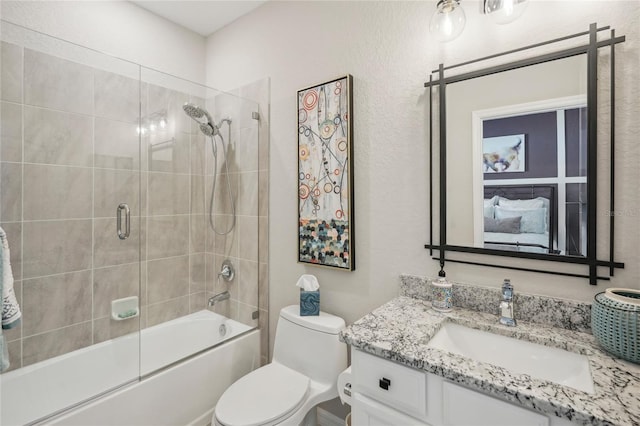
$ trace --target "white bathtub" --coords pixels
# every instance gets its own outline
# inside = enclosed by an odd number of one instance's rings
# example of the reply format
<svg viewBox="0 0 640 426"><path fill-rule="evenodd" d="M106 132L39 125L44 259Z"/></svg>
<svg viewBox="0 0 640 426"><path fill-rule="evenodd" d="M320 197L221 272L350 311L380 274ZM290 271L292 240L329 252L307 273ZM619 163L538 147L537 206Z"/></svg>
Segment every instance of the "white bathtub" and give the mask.
<svg viewBox="0 0 640 426"><path fill-rule="evenodd" d="M260 358L258 329L249 333L250 327L209 311L203 310L190 315L142 330L140 334L136 333L98 344L4 374L0 378L0 426L9 426L30 424L130 381L130 384L46 420L46 424L93 426L102 425L168 425L207 424L216 401L228 386L243 375L258 367ZM234 339L211 349L206 349L228 339ZM180 362L184 357L203 352ZM223 336L220 330L222 324L226 329Z"/></svg>

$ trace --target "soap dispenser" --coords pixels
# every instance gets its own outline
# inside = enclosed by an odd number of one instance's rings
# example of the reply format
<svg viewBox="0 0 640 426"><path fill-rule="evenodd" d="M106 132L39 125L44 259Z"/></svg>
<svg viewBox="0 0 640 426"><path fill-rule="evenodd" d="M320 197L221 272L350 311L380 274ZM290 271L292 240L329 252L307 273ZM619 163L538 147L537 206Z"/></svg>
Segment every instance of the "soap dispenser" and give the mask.
<svg viewBox="0 0 640 426"><path fill-rule="evenodd" d="M433 280L431 285L432 297L432 308L441 312L448 312L452 310L452 295L453 291L452 284L446 280L446 274L443 268L442 264L439 273L439 277L437 280Z"/></svg>

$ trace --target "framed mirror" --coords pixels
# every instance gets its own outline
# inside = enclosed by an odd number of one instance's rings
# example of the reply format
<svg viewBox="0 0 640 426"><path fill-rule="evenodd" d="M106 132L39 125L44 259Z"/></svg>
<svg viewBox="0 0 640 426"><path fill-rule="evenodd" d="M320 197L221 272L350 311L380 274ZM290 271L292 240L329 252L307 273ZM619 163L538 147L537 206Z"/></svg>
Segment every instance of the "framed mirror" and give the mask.
<svg viewBox="0 0 640 426"><path fill-rule="evenodd" d="M425 246L442 266L447 260L495 267L496 262L468 257L475 255L491 255L587 265L588 273L556 272L562 275L588 277L591 284L607 278L623 265L613 259L613 239L614 217L609 218L609 260L597 259L598 224L597 217L598 191L598 153L603 144L598 128L598 61L599 49L607 48L611 84L609 117L612 123L615 100L615 45L625 40L607 27L599 28L593 23L586 32L447 67L441 64L425 85L430 90L431 120L430 144L432 169L438 167L437 177L432 171L431 189L431 225L432 243ZM590 42L552 52L465 72L456 71L515 54L522 55L539 47L586 37ZM614 132L609 132L610 157L609 180L614 181ZM531 262L526 267L518 266L511 269L545 272ZM614 188L607 191L609 206L614 204ZM453 257L451 253L472 253L463 259ZM599 33L610 36L599 41Z"/></svg>

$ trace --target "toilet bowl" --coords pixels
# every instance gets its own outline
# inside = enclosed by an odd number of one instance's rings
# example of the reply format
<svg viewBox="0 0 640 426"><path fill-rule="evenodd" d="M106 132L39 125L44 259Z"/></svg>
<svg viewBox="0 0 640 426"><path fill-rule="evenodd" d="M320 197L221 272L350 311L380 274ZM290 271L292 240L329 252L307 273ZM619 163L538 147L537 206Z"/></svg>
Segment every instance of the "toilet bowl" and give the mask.
<svg viewBox="0 0 640 426"><path fill-rule="evenodd" d="M338 397L336 385L338 375L347 367L347 346L338 340L338 334L346 325L342 318L322 312L317 316L299 316L299 305L291 305L281 310L277 326L274 347L273 361L241 378L229 387L220 398L215 408L211 424L219 426L244 426L301 425L310 426L315 425L315 408L318 403Z"/></svg>

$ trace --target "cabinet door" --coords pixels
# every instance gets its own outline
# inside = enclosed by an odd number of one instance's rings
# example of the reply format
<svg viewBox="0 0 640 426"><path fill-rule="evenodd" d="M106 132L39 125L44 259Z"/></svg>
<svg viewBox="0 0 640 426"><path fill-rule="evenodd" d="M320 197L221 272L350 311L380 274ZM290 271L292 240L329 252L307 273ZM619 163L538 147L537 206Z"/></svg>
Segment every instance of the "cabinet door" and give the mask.
<svg viewBox="0 0 640 426"><path fill-rule="evenodd" d="M356 392L352 400L352 426L429 426L429 425L405 414L399 412L383 404L379 403Z"/></svg>
<svg viewBox="0 0 640 426"><path fill-rule="evenodd" d="M545 416L529 410L488 396L448 382L443 382L443 423L447 426L467 426L471 425L478 426L549 426L549 419Z"/></svg>

